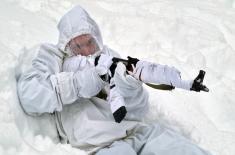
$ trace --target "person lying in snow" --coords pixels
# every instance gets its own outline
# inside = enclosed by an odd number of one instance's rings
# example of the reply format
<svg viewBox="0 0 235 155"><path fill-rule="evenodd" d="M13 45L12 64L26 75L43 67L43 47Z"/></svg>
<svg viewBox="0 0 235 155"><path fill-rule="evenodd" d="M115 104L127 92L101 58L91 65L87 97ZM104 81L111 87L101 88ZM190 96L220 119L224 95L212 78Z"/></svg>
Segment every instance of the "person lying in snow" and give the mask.
<svg viewBox="0 0 235 155"><path fill-rule="evenodd" d="M126 66L122 63L118 63L111 81L115 84L114 94L120 95L124 101L125 107L128 112L121 123L116 123L107 101L101 98L95 96L110 83L104 80L104 76L109 69L110 64L109 57L119 57L118 54L103 44L99 28L95 22L82 7L76 6L62 17L58 25L59 33L59 40L57 45L49 44L42 44L35 59L33 60L31 69L19 76L17 87L20 102L25 112L30 115L37 116L46 113L50 113L56 123L59 135L62 143L70 143L71 146L84 150L89 154L106 155L114 154L115 155L122 154L134 155L138 154L142 155L153 154L170 155L168 154L181 155L209 155L210 153L206 151L175 131L162 126L155 122L151 123L144 122L143 119L147 113L149 105L147 91L143 88L141 80L147 80L143 75L144 72L138 72L138 63L137 63L132 75L126 73ZM69 71L72 68L68 67L68 71L63 71L66 67L66 59L72 59L75 54L82 61L74 61L80 63L79 69L75 71ZM93 65L92 61L88 61L83 62L88 55L103 54L103 58L101 57L97 65ZM184 84L182 88L190 89L190 84Z"/></svg>

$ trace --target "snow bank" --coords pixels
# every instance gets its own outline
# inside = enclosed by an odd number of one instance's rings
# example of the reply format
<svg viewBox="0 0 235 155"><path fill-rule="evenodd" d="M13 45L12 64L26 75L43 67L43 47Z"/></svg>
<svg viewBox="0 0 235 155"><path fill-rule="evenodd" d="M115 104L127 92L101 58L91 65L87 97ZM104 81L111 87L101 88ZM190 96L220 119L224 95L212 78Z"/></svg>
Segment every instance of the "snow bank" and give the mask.
<svg viewBox="0 0 235 155"><path fill-rule="evenodd" d="M133 1L129 0L100 0L96 1L88 0L82 0L78 2L74 0L61 1L51 0L2 0L0 6L0 55L0 128L0 154L51 154L86 154L81 150L57 143L56 133L53 125L48 125L50 121L46 115L39 118L33 118L25 115L18 103L15 78L15 67L19 60L24 61L23 68L27 66L38 44L42 42L57 43L57 36L56 23L67 10L78 3L87 9L100 26L105 43L117 51L124 57L130 55L150 61L176 66L182 73L182 78L191 79L197 75L199 69L207 70L205 82L210 89L210 93L197 93L178 90L170 92L158 91L146 87L150 93L151 110L148 116L148 121L158 121L178 130L214 154L228 155L235 154L235 91L234 87L235 79L235 0L203 0L199 1L187 0L144 0Z"/></svg>

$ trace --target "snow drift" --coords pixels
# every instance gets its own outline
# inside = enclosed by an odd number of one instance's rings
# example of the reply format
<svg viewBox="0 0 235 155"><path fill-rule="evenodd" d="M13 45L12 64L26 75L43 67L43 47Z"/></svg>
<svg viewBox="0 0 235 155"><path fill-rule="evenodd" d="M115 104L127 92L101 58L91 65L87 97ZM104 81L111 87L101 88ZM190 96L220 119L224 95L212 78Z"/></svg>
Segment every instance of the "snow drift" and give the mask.
<svg viewBox="0 0 235 155"><path fill-rule="evenodd" d="M78 3L84 7L98 23L103 35L104 42L117 51L124 57L129 55L150 61L176 66L182 73L183 79L192 79L197 75L199 68L207 71L204 82L210 89L210 93L197 93L178 90L170 92L154 90L146 87L150 93L151 109L148 116L148 121L157 121L177 130L196 142L202 147L218 155L228 155L235 154L235 91L234 87L235 79L235 0L203 0L199 1L187 0L148 0L144 1L116 0L106 0L90 1L82 0L78 2L74 0L61 1L49 0L3 0L0 5L0 35L0 60L1 64L0 71L0 154L79 154L85 154L84 152L70 146L58 143L57 133L53 125L46 115L37 118L26 116L19 104L16 89L16 81L17 73L27 68L36 52L39 44L43 42L57 43L57 34L56 26L58 19L70 8Z"/></svg>

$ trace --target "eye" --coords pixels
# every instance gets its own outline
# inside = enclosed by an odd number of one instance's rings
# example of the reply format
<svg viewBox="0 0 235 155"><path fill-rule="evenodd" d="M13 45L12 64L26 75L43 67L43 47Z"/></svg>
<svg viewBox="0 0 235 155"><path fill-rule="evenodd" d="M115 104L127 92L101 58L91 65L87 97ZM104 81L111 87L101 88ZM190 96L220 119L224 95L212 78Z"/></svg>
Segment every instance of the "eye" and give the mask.
<svg viewBox="0 0 235 155"><path fill-rule="evenodd" d="M95 42L94 38L91 38L88 42L89 45L96 43Z"/></svg>

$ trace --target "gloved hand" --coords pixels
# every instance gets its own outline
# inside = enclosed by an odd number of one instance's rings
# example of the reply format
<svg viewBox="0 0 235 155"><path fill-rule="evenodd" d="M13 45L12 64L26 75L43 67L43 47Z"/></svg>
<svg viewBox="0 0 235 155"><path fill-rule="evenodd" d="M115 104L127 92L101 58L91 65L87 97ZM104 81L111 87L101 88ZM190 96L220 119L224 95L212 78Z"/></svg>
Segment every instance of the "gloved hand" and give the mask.
<svg viewBox="0 0 235 155"><path fill-rule="evenodd" d="M126 57L128 58L128 63L126 67L127 69L127 71L129 71L133 72L134 69L133 66L136 67L136 65L139 60L140 59L129 57L131 56Z"/></svg>
<svg viewBox="0 0 235 155"><path fill-rule="evenodd" d="M79 55L75 56L65 58L63 65L63 71L66 72L76 72L80 70L82 70L88 67L94 66L87 58L87 57Z"/></svg>
<svg viewBox="0 0 235 155"><path fill-rule="evenodd" d="M145 67L146 69L146 66L149 66L149 63L144 61L138 61L140 60L136 61L136 63L130 63L128 64L129 66L127 70L127 73L132 76L136 79L140 81L141 81L145 82L145 78L144 80L143 78L142 72ZM145 73L146 75L144 77L148 77L149 73L148 75L148 69L146 70L145 68Z"/></svg>
<svg viewBox="0 0 235 155"><path fill-rule="evenodd" d="M89 68L82 71L77 71L79 72L74 73L74 79L73 83L75 86L78 96L86 98L88 98L92 97L96 95L104 88L106 84L105 81L102 80L96 71L96 68L94 67L90 68Z"/></svg>
<svg viewBox="0 0 235 155"><path fill-rule="evenodd" d="M190 89L190 90L198 92L202 91L209 92L209 89L204 85L203 84L204 77L205 75L205 71L201 70L200 71L198 75L194 80L191 88Z"/></svg>
<svg viewBox="0 0 235 155"><path fill-rule="evenodd" d="M99 75L104 75L108 73L109 69L113 62L112 59L114 57L105 54L101 54L101 55L95 58L95 62L96 70Z"/></svg>
<svg viewBox="0 0 235 155"><path fill-rule="evenodd" d="M136 79L141 81L140 75L141 73L142 67L136 67L137 63L141 61L140 60L136 58L133 58L129 56L127 57L128 59L127 63L128 62L126 66L126 70L127 74L131 75L132 76ZM140 64L142 64L141 62Z"/></svg>
<svg viewBox="0 0 235 155"><path fill-rule="evenodd" d="M72 89L66 85L68 85L67 83L72 86L74 86L73 92L74 92L80 97L89 98L94 96L98 94L103 87L105 86L105 82L104 81L97 72L96 68L93 61L89 61L89 58L84 56L78 55L79 56L74 56L66 58L65 59L63 65L63 72L65 72L66 76L62 76L62 75L58 77L61 88L66 93L63 93L66 99L68 98L66 94L72 90L66 90L66 88ZM73 76L73 81L68 78L68 76Z"/></svg>

